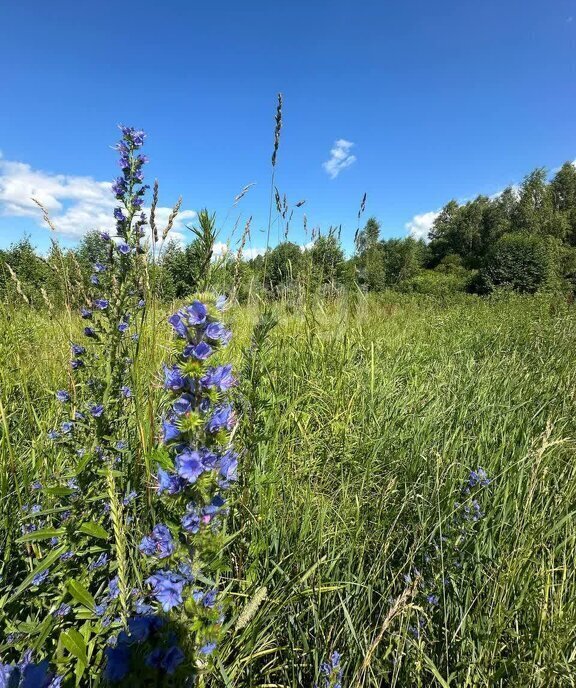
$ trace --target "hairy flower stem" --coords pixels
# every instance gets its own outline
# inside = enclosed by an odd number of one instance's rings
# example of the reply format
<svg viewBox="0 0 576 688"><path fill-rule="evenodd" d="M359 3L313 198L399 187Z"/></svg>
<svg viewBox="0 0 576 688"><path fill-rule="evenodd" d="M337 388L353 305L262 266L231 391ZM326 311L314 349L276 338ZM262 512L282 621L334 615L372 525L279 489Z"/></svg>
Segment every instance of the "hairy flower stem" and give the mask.
<svg viewBox="0 0 576 688"><path fill-rule="evenodd" d="M129 597L128 566L125 547L123 529L123 512L121 503L118 499L114 476L111 468L109 468L106 474L108 498L110 506L110 515L113 529L116 552L119 596L121 609L120 616L125 627L127 625L127 621L129 606Z"/></svg>

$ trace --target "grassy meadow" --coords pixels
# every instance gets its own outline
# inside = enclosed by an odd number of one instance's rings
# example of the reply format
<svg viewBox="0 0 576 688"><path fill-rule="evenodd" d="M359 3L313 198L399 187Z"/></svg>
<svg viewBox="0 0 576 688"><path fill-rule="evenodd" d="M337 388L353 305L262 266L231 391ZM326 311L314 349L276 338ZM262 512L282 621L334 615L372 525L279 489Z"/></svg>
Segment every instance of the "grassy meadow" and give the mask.
<svg viewBox="0 0 576 688"><path fill-rule="evenodd" d="M207 686L276 687L314 686L321 662L335 649L342 653L343 686L453 687L508 686L527 687L576 686L576 460L576 319L573 305L544 296L454 297L449 301L398 296L351 295L343 299L268 306L268 317L278 323L250 347L254 329L264 309L257 304L237 306L227 313L234 335L227 353L241 381L236 399L240 421L236 442L244 450L235 502L227 522L226 584L232 599L226 636ZM59 414L53 391L68 385L69 342L82 325L78 316L5 305L0 312L0 461L2 569L6 572L17 548L19 506L32 500L31 483L61 472L63 459L45 437ZM148 309L134 379L136 451L133 458L133 487L152 491L153 457L161 387L159 373L171 347L166 317L173 309L157 305ZM151 521L151 500L140 501L137 527L125 537L134 546ZM470 472L484 469L491 483L469 485Z"/></svg>

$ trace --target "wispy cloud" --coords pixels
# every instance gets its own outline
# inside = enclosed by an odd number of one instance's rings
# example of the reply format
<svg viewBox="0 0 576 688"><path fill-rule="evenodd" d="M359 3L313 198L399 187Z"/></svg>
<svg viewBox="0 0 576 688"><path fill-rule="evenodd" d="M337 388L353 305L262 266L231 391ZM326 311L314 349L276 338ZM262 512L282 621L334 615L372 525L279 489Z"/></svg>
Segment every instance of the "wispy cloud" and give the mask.
<svg viewBox="0 0 576 688"><path fill-rule="evenodd" d="M343 139L338 139L335 142L333 147L330 152L331 158L323 163L323 167L331 179L335 179L342 170L353 164L356 160L356 156L355 156L349 152L354 145L354 143Z"/></svg>
<svg viewBox="0 0 576 688"><path fill-rule="evenodd" d="M439 211L430 211L422 214L416 214L405 226L408 234L414 238L427 240L429 232L432 227L435 220L441 212Z"/></svg>
<svg viewBox="0 0 576 688"><path fill-rule="evenodd" d="M6 160L0 157L0 215L11 217L30 217L39 226L45 228L41 211L31 198L36 198L48 211L57 232L68 238L79 239L90 229L114 230L115 224L112 214L117 203L111 191L111 183L106 181L98 181L90 177L56 174L34 169L27 163ZM181 232L187 222L196 217L196 212L192 210L182 210L177 217L170 236L177 241L182 241L184 237ZM172 208L159 206L156 210L156 223L160 229L165 225Z"/></svg>

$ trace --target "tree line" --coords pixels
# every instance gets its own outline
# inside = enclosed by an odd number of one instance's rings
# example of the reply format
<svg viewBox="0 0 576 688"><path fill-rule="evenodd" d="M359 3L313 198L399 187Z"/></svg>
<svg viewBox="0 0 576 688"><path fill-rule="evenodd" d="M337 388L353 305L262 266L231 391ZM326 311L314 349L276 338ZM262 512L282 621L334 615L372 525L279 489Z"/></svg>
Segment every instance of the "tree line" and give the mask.
<svg viewBox="0 0 576 688"><path fill-rule="evenodd" d="M411 237L382 239L380 222L372 216L356 234L353 257L345 258L338 231L332 228L326 234L317 234L313 243L305 248L286 240L263 254L247 260L233 250L217 258L212 254L216 237L214 216L202 210L192 243L184 245L169 241L150 266L147 278L160 298L167 300L182 298L199 289L208 287L235 294L241 301L253 294L268 297L305 291L332 291L358 287L366 291L397 290L407 292L446 294L463 291L485 294L501 288L527 293L550 289L572 292L576 285L576 167L567 161L550 180L544 168L538 168L529 174L519 187L509 187L493 197L481 195L463 204L451 199L437 215L426 242ZM94 231L84 236L76 248L64 250L54 241L47 256L39 256L27 237L0 252L0 293L6 298L24 298L33 304L69 302L80 298L95 263L102 259L103 245Z"/></svg>

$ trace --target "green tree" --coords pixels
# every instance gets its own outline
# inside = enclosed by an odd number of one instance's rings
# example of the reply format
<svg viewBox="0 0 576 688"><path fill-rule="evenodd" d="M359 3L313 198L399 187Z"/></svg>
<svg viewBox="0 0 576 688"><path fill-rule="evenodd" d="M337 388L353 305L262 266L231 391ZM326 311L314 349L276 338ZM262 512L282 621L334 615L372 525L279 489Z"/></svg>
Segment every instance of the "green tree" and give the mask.
<svg viewBox="0 0 576 688"><path fill-rule="evenodd" d="M566 240L572 245L576 245L576 168L572 162L566 162L557 173L550 185L550 191L555 212L560 216L559 221L564 223L566 231Z"/></svg>
<svg viewBox="0 0 576 688"><path fill-rule="evenodd" d="M370 217L367 221L365 226L358 234L355 241L356 247L356 253L360 255L376 245L379 241L380 229L381 226L375 217Z"/></svg>
<svg viewBox="0 0 576 688"><path fill-rule="evenodd" d="M309 253L316 279L321 283L336 283L341 281L344 273L344 255L339 240L332 232L325 236L319 236L316 240Z"/></svg>
<svg viewBox="0 0 576 688"><path fill-rule="evenodd" d="M267 287L274 289L283 285L287 285L299 279L304 263L304 256L301 247L291 242L284 242L279 244L269 252L267 270Z"/></svg>
<svg viewBox="0 0 576 688"><path fill-rule="evenodd" d="M498 287L503 287L526 293L533 293L543 287L554 271L553 253L550 239L544 238L535 234L515 233L506 235L499 239L488 256L484 268L480 271L479 282L481 291L489 292Z"/></svg>

